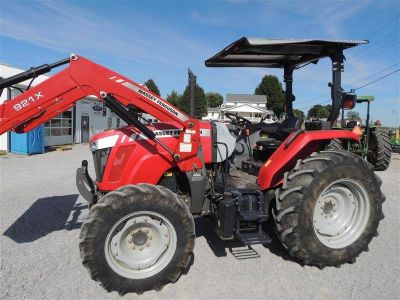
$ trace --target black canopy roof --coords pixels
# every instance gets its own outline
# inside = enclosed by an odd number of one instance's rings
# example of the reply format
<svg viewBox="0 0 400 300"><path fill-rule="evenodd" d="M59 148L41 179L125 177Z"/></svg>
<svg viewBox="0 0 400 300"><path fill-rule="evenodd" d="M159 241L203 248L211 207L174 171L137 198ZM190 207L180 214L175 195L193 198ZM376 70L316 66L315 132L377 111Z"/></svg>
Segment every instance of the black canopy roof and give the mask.
<svg viewBox="0 0 400 300"><path fill-rule="evenodd" d="M243 37L230 45L209 59L204 62L207 67L258 67L281 68L288 66L298 68L310 62L317 63L320 58L327 57L344 50L362 44L368 43L368 40L327 40L305 39L277 39L255 38L249 38Z"/></svg>

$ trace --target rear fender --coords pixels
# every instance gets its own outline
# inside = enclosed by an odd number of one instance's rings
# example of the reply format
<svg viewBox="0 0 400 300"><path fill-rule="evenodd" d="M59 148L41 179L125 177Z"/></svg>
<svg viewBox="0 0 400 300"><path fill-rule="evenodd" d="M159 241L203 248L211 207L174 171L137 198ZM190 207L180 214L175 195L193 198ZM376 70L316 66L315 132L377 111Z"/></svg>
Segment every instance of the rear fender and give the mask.
<svg viewBox="0 0 400 300"><path fill-rule="evenodd" d="M268 160L263 165L260 169L257 180L257 184L259 185L261 190L271 189L282 183L283 179L284 173L292 169L295 165L298 159L303 159L309 156L314 152L321 150L321 144L325 141L333 139L339 139L350 140L359 142L361 138L351 131L339 130L320 130L318 131L309 131L298 134L299 132L290 134L286 139ZM299 136L295 137L296 133Z"/></svg>

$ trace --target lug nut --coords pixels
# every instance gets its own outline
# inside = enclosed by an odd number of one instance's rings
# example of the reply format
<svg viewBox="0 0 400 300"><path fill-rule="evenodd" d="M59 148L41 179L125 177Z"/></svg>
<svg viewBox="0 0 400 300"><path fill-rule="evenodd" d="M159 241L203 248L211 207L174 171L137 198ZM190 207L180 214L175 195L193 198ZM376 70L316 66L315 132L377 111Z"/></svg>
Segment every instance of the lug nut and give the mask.
<svg viewBox="0 0 400 300"><path fill-rule="evenodd" d="M149 233L149 229L145 229L145 232L148 233Z"/></svg>
<svg viewBox="0 0 400 300"><path fill-rule="evenodd" d="M139 250L142 251L143 249L143 247L140 247Z"/></svg>
<svg viewBox="0 0 400 300"><path fill-rule="evenodd" d="M149 247L150 245L150 243L146 243L146 246Z"/></svg>

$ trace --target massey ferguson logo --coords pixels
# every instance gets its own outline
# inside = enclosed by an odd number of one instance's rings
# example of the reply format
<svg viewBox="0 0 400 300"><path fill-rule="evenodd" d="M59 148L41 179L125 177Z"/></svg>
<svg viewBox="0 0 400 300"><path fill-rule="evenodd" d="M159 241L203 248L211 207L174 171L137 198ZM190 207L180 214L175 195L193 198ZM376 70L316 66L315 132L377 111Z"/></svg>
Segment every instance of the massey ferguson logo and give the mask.
<svg viewBox="0 0 400 300"><path fill-rule="evenodd" d="M138 93L152 101L161 107L174 115L183 121L187 121L188 119L186 116L179 112L169 105L156 97L145 91L133 84L115 76L112 76L108 78Z"/></svg>
<svg viewBox="0 0 400 300"><path fill-rule="evenodd" d="M139 88L138 92L147 98L158 104L159 106L163 107L163 108L176 116L178 116L178 112L168 105L155 97L149 93L140 89Z"/></svg>
<svg viewBox="0 0 400 300"><path fill-rule="evenodd" d="M19 111L23 108L26 107L35 102L41 98L45 97L44 96L41 91L40 91L31 96L30 96L27 98L14 105L13 108L16 110L14 111Z"/></svg>

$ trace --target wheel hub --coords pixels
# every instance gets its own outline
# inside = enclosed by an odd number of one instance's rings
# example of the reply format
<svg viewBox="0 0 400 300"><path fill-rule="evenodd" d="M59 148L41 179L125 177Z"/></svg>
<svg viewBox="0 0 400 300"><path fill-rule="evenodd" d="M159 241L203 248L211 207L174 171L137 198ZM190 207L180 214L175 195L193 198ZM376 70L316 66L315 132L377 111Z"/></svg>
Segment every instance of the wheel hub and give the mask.
<svg viewBox="0 0 400 300"><path fill-rule="evenodd" d="M139 233L133 234L132 232L132 239L133 243L137 246L141 246L145 244L148 241L148 237L146 233L142 231L137 232Z"/></svg>
<svg viewBox="0 0 400 300"><path fill-rule="evenodd" d="M334 208L336 205L334 200L328 200L330 201L325 201L325 202L322 209L323 212L326 216L331 214L334 210Z"/></svg>
<svg viewBox="0 0 400 300"><path fill-rule="evenodd" d="M176 248L176 232L168 220L150 215L136 215L139 213L135 213L122 219L116 223L106 239L105 251L107 260L112 268L117 272L126 277L137 278L147 278L141 274L151 273L155 270L163 267L171 259Z"/></svg>
<svg viewBox="0 0 400 300"><path fill-rule="evenodd" d="M365 227L369 217L369 202L368 195L364 187L357 182L349 179L341 179L333 183L324 190L318 199L315 206L313 220L314 230L319 240L328 247L337 249L345 247L354 242L362 233Z"/></svg>

